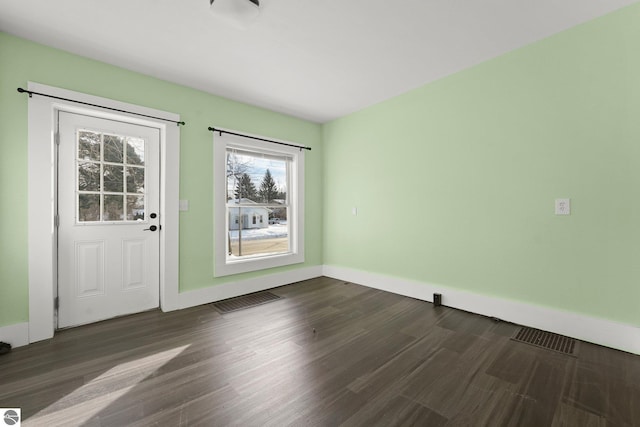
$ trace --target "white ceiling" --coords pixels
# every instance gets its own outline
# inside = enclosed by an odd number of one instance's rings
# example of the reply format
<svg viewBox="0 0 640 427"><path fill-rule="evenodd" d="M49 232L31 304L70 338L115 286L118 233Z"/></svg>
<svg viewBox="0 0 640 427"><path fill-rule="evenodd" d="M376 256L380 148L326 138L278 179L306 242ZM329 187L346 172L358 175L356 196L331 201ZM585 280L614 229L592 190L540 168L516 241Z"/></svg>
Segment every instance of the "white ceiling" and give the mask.
<svg viewBox="0 0 640 427"><path fill-rule="evenodd" d="M221 96L320 123L343 116L617 9L638 0L263 0L259 18L244 29L238 29L211 13L208 0L0 0L0 30L44 44Z"/></svg>

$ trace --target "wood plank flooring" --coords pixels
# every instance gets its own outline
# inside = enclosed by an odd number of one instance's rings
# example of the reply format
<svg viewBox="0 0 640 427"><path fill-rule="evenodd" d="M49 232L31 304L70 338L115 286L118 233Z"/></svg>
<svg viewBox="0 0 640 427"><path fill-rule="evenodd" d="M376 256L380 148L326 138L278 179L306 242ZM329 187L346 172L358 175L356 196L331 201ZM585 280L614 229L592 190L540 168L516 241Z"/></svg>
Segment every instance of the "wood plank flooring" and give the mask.
<svg viewBox="0 0 640 427"><path fill-rule="evenodd" d="M578 341L575 358L510 340L518 326L333 279L319 278L271 290L284 298L265 305L221 315L210 304L172 313L149 312L58 332L54 339L24 347L0 358L0 407L21 407L25 426L481 426L640 426L640 357Z"/></svg>

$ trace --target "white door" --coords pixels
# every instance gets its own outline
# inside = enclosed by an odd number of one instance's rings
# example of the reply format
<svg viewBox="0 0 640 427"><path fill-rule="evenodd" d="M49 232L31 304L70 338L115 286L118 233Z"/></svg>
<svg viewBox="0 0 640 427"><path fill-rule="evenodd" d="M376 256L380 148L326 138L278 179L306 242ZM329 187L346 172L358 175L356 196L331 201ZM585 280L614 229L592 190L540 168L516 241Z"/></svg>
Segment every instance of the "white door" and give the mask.
<svg viewBox="0 0 640 427"><path fill-rule="evenodd" d="M159 129L65 112L60 112L58 119L59 134L57 207L59 219L58 234L58 328L74 326L159 307L159 237L160 229L159 206Z"/></svg>

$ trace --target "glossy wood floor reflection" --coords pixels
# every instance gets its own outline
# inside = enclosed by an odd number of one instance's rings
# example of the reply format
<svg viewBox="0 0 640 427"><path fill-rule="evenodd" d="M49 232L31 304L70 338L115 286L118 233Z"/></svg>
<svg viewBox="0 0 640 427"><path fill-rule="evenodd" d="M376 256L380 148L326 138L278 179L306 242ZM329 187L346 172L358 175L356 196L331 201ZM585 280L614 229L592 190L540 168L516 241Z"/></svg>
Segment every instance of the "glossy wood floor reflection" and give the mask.
<svg viewBox="0 0 640 427"><path fill-rule="evenodd" d="M221 316L209 305L170 313L150 312L59 332L54 339L22 348L0 358L0 407L21 407L25 425L52 426L392 426L640 426L640 357L585 343L578 343L575 358L509 340L518 326L327 278L320 278L272 290L285 299Z"/></svg>

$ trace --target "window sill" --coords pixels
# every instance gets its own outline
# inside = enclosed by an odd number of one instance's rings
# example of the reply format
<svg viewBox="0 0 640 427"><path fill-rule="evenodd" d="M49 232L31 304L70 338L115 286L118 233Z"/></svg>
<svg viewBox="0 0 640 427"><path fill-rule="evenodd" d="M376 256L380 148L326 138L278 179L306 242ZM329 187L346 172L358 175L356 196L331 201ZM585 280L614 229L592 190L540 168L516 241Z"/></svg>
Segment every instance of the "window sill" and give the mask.
<svg viewBox="0 0 640 427"><path fill-rule="evenodd" d="M255 271L295 264L299 264L304 262L304 255L297 253L288 253L269 256L257 257L233 260L215 264L214 277L221 277Z"/></svg>

